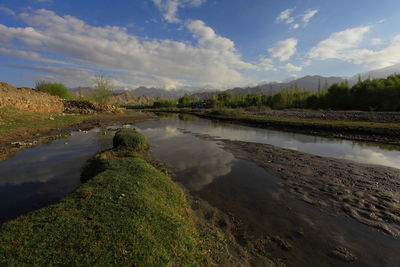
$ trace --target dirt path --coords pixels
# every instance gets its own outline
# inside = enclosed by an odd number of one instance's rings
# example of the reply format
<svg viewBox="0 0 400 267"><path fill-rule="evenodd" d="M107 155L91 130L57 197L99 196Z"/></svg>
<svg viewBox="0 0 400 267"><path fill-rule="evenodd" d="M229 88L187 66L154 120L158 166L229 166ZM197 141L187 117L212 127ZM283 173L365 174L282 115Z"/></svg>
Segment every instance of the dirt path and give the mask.
<svg viewBox="0 0 400 267"><path fill-rule="evenodd" d="M362 223L379 229L393 236L400 237L400 170L386 167L361 164L345 160L322 157L287 149L278 148L270 145L237 141L223 140L224 147L233 153L238 158L250 160L267 170L275 172L278 176L284 179L284 187L297 198L323 208L330 213L346 214Z"/></svg>

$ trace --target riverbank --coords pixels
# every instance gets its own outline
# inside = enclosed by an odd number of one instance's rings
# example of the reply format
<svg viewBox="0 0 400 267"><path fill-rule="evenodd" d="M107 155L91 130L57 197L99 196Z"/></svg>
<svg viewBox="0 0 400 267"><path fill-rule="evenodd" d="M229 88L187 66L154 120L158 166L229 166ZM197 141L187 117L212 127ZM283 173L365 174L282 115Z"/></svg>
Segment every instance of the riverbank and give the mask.
<svg viewBox="0 0 400 267"><path fill-rule="evenodd" d="M100 153L89 161L82 174L83 184L59 203L46 207L0 225L0 265L49 265L88 266L101 265L134 266L209 266L211 262L192 220L190 208L183 190L166 175L151 165L150 157L146 152L148 145L145 137L133 130L123 129L117 133L114 139L114 149Z"/></svg>
<svg viewBox="0 0 400 267"><path fill-rule="evenodd" d="M395 237L400 237L400 173L398 169L387 167L357 163L351 161L317 156L293 150L280 148L265 144L238 141L222 140L223 146L235 156L240 159L250 160L283 179L284 188L298 199L319 207L331 214L344 214L362 223L376 228Z"/></svg>
<svg viewBox="0 0 400 267"><path fill-rule="evenodd" d="M0 109L0 120L4 122L0 126L0 161L12 156L22 149L28 147L32 147L39 143L57 139L67 135L72 131L82 130L83 131L91 129L95 127L102 127L114 124L130 124L152 118L149 113L128 111L122 114L97 113L89 115L81 114L43 113L36 113L18 110L7 107Z"/></svg>
<svg viewBox="0 0 400 267"><path fill-rule="evenodd" d="M147 111L162 112L169 112L189 114L209 119L241 124L256 127L273 129L326 137L347 139L350 140L375 142L387 144L400 145L400 123L397 119L399 116L395 113L352 112L326 111L320 114L313 111L284 111L265 113L246 112L238 109L205 110L201 109L188 109L156 109ZM381 120L386 122L377 122Z"/></svg>

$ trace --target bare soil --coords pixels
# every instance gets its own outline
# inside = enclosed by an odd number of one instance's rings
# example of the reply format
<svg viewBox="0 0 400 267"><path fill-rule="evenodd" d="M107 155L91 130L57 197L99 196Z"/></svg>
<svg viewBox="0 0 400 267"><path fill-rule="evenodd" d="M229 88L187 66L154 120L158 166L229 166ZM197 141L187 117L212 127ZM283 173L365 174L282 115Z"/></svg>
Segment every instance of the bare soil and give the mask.
<svg viewBox="0 0 400 267"><path fill-rule="evenodd" d="M0 107L9 106L22 110L31 112L54 113L59 113L64 111L64 105L62 100L58 97L49 95L45 93L39 92L29 88L22 88L18 89L11 85L0 81Z"/></svg>

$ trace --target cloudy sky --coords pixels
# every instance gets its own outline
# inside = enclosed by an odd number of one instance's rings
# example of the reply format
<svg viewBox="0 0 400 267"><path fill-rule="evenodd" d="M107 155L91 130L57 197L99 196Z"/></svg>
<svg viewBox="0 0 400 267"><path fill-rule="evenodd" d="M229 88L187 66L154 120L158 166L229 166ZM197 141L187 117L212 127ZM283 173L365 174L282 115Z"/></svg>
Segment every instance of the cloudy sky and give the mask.
<svg viewBox="0 0 400 267"><path fill-rule="evenodd" d="M35 82L41 80L62 82L71 87L92 85L94 74L105 73L118 86L133 88L143 85L171 89L185 86L219 88L250 85L270 81L277 81L307 75L350 76L360 72L389 66L400 62L400 0L324 0L288 0L282 1L260 0L86 0L0 0L0 80L19 86L34 86Z"/></svg>

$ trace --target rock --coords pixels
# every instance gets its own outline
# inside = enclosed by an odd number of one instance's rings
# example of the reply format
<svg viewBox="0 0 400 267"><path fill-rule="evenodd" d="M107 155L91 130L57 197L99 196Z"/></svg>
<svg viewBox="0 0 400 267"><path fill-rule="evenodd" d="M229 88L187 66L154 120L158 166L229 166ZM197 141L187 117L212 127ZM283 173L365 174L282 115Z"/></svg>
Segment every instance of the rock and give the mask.
<svg viewBox="0 0 400 267"><path fill-rule="evenodd" d="M332 251L332 255L339 259L343 261L350 262L357 260L357 258L356 256L352 254L353 253L346 248L344 247L337 247Z"/></svg>
<svg viewBox="0 0 400 267"><path fill-rule="evenodd" d="M283 249L286 250L290 250L292 249L292 245L290 243L279 236L276 236L272 238L273 241Z"/></svg>
<svg viewBox="0 0 400 267"><path fill-rule="evenodd" d="M25 143L17 141L18 142L12 142L11 145L17 147L24 146L25 144Z"/></svg>

